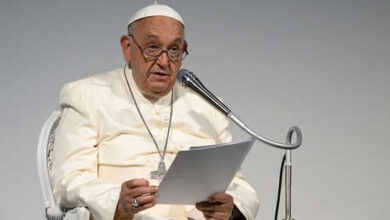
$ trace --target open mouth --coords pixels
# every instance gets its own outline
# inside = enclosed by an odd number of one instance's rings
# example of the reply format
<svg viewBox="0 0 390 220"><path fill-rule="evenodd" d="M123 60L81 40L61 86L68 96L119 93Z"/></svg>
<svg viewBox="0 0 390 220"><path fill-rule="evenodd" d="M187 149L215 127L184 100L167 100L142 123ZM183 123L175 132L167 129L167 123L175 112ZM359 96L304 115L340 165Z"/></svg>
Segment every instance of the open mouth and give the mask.
<svg viewBox="0 0 390 220"><path fill-rule="evenodd" d="M152 72L151 74L161 77L166 77L170 76L170 74L161 72Z"/></svg>

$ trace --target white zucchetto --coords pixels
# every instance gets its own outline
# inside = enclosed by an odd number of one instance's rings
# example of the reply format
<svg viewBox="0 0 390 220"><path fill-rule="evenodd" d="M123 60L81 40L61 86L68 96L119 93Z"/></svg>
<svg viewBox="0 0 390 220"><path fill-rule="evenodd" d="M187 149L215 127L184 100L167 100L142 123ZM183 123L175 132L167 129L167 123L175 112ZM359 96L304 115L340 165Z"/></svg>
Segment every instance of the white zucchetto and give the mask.
<svg viewBox="0 0 390 220"><path fill-rule="evenodd" d="M128 23L128 25L136 21L147 17L156 16L164 16L172 18L178 21L184 26L184 23L182 18L179 13L170 7L166 5L158 4L154 4L145 7L137 11L130 19Z"/></svg>

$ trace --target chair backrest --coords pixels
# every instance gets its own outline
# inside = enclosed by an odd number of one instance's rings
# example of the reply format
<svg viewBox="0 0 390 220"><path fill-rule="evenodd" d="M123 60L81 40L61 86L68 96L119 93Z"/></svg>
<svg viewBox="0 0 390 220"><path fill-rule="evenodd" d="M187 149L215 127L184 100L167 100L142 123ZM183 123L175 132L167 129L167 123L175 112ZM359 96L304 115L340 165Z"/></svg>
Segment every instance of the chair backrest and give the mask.
<svg viewBox="0 0 390 220"><path fill-rule="evenodd" d="M52 172L52 166L53 162L52 158L52 154L54 147L55 135L55 131L60 121L61 114L60 111L54 111L48 118L42 127L39 139L38 146L37 154L38 170L45 207L46 208L45 212L47 220L90 220L90 214L89 210L85 207L61 208L59 206L56 202L54 198L53 191L53 184L49 174Z"/></svg>
<svg viewBox="0 0 390 220"><path fill-rule="evenodd" d="M55 136L55 130L57 127L60 120L61 115L60 111L54 111L48 118L44 124L41 130L39 138L37 154L38 170L41 185L41 189L43 194L44 202L46 208L57 207L53 194L52 189L52 184L50 178L50 174L52 167L52 153L54 144Z"/></svg>

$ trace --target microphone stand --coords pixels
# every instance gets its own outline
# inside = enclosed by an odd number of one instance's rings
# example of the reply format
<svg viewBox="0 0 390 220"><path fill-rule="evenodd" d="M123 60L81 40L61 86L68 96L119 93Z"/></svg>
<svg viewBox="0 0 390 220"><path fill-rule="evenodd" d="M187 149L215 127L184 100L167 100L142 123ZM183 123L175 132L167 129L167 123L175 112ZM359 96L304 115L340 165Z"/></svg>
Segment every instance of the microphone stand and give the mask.
<svg viewBox="0 0 390 220"><path fill-rule="evenodd" d="M189 87L200 94L203 97L211 103L218 109L227 116L230 120L236 124L246 132L258 140L264 143L273 147L286 150L285 176L285 220L293 220L291 217L291 180L292 160L291 151L301 146L302 142L302 133L300 129L296 126L291 127L288 131L286 141L286 143L282 143L274 141L263 136L257 133L249 127L241 120L225 105L207 89L195 75L191 71L184 69L179 71L177 76L180 82L182 82L185 87ZM296 142L292 144L292 137L295 133L296 138Z"/></svg>
<svg viewBox="0 0 390 220"><path fill-rule="evenodd" d="M285 173L285 219L283 220L295 220L291 218L291 171L292 167L291 160L291 150L286 150L286 154Z"/></svg>
<svg viewBox="0 0 390 220"><path fill-rule="evenodd" d="M291 151L297 148L301 145L302 141L302 133L299 128L295 126L289 129L286 139L286 143L280 143L269 139L257 133L251 129L241 120L231 112L227 116L229 119L249 134L258 140L268 145L278 148L286 150L286 162L284 166L285 172L285 218L282 220L294 220L291 216L291 180L292 162L292 158ZM296 142L292 145L292 138L293 134L296 134Z"/></svg>

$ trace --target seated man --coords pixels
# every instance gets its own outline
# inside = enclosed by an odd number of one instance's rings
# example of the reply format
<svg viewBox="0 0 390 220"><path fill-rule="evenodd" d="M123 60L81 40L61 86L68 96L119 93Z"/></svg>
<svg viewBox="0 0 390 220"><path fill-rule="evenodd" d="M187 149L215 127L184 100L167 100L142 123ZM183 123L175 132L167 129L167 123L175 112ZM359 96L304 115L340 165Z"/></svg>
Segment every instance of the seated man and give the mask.
<svg viewBox="0 0 390 220"><path fill-rule="evenodd" d="M254 219L258 209L258 201L256 193L241 175L236 175L227 191L210 195L208 201L200 202L196 206L155 204L158 193L158 178L172 162L179 150L187 149L191 146L215 144L231 141L227 119L212 106L192 91L175 84L175 78L180 68L182 60L187 53L187 44L184 38L184 24L180 15L170 7L163 5L151 5L137 12L129 21L128 34L121 37L121 44L126 65L122 68L66 84L61 92L60 101L62 113L61 120L56 131L56 137L52 177L54 181L54 192L56 199L62 207L87 206L94 220L130 219Z"/></svg>

